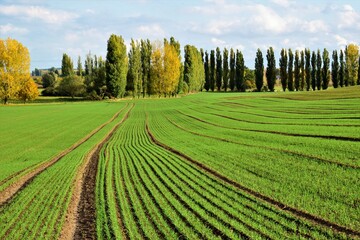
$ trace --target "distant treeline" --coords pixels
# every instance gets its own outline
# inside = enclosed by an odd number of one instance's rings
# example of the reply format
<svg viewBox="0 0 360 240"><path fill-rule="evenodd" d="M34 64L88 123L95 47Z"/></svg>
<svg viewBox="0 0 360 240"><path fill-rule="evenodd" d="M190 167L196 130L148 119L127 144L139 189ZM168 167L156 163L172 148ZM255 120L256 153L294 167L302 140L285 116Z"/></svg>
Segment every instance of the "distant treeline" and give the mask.
<svg viewBox="0 0 360 240"><path fill-rule="evenodd" d="M224 48L222 51L219 47L209 52L191 45L185 45L183 56L181 52L180 43L173 38L152 42L148 39L139 41L131 40L128 54L123 37L112 34L108 41L106 59L89 54L85 58L84 69L80 55L77 62L77 69L74 70L73 61L67 54L63 53L61 75L55 68L42 76L43 95L54 95L85 96L91 99L116 98L121 98L125 96L142 97L154 95L161 96L174 96L180 93L188 93L202 91L238 91L243 92L247 90L262 91L274 91L277 79L285 91L303 91L327 89L330 82L334 88L352 85L360 84L359 49L357 45L351 43L343 50L332 52L331 68L328 49L313 51L309 49L292 51L292 49L281 49L278 69L276 65L275 53L271 46L266 53L267 67L264 66L264 58L260 49L257 50L254 70L249 69L245 64L242 52L238 50Z"/></svg>

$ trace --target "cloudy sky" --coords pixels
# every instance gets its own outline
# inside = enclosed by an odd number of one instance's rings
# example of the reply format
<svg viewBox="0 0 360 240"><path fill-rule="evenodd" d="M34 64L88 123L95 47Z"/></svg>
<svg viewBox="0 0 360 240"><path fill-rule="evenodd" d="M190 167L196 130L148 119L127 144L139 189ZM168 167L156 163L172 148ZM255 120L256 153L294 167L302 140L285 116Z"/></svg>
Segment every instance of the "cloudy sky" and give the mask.
<svg viewBox="0 0 360 240"><path fill-rule="evenodd" d="M297 49L307 47L311 49L324 48L330 50L343 48L348 43L359 43L360 35L360 0L354 0L174 0L119 0L115 1L105 0L70 0L56 1L34 0L0 0L0 38L15 38L28 47L31 55L31 69L40 68L60 67L62 54L67 52L76 62L79 55L84 59L88 52L105 57L107 40L112 33L122 36L128 44L131 38L140 39L160 40L174 36L182 45L191 44L209 50L219 47L233 48L242 50L248 67L253 68L256 49L259 48L264 51L270 46L274 47L277 57L282 47Z"/></svg>

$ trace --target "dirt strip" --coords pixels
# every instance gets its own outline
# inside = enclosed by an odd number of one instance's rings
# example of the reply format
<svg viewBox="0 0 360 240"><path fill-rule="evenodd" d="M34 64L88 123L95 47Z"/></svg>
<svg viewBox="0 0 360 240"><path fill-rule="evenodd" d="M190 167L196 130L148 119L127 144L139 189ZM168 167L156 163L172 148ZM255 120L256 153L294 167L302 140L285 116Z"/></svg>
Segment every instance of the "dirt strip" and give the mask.
<svg viewBox="0 0 360 240"><path fill-rule="evenodd" d="M204 164L197 161L175 149L157 140L151 132L149 128L148 122L146 119L146 130L152 142L157 145L177 155L195 165L206 172L231 185L253 196L274 206L281 210L289 212L294 215L312 222L332 229L336 231L341 232L353 236L360 237L360 232L337 224L321 218L306 212L292 207L287 205L267 196L248 188L233 180L212 169Z"/></svg>
<svg viewBox="0 0 360 240"><path fill-rule="evenodd" d="M95 197L96 179L100 150L113 135L119 127L128 117L135 104L133 104L120 122L116 124L104 138L90 150L84 159L83 163L79 169L76 177L74 181L75 185L72 194L71 200L69 205L60 237L60 239L96 239L96 201Z"/></svg>
<svg viewBox="0 0 360 240"><path fill-rule="evenodd" d="M70 147L60 153L54 157L49 161L42 164L38 167L23 176L18 180L2 191L0 193L0 206L4 205L11 201L11 200L15 195L17 193L23 189L38 175L54 164L65 156L69 153L74 150L90 138L104 127L118 117L118 116L123 109L119 110L112 118L95 129L86 136L79 141L75 143Z"/></svg>

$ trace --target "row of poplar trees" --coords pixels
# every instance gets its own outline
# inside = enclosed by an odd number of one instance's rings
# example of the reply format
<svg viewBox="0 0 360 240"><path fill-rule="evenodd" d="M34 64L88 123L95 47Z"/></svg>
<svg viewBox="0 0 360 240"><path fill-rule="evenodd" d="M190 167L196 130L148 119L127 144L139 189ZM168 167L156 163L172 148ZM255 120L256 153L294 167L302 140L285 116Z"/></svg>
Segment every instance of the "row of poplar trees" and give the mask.
<svg viewBox="0 0 360 240"><path fill-rule="evenodd" d="M349 44L344 51L340 50L339 55L337 50L332 51L332 60L330 69L330 58L328 50L325 48L322 53L318 48L317 52L307 49L300 51L296 49L295 56L291 49L282 49L280 54L279 65L279 76L283 91L303 91L327 89L331 80L334 88L356 85L360 85L360 70L359 65L360 59L358 46L354 44ZM267 87L270 91L274 91L275 82L277 77L276 70L276 64L274 52L271 46L267 51L267 67L265 73L267 83ZM264 83L264 61L262 53L259 48L256 53L255 64L255 80L257 91L262 91Z"/></svg>

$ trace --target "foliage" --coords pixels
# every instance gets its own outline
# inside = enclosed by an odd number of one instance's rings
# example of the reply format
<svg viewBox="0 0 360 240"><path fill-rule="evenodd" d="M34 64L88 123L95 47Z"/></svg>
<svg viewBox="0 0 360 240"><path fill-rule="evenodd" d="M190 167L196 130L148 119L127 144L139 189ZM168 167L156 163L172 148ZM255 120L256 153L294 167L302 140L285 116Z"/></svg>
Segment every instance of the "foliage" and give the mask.
<svg viewBox="0 0 360 240"><path fill-rule="evenodd" d="M313 91L317 90L316 89L316 84L317 86L316 81L317 81L316 78L316 64L317 60L315 51L312 51L311 62L311 86Z"/></svg>
<svg viewBox="0 0 360 240"><path fill-rule="evenodd" d="M219 91L221 90L222 82L223 73L222 62L222 57L221 52L218 46L216 49L216 83L217 91Z"/></svg>
<svg viewBox="0 0 360 240"><path fill-rule="evenodd" d="M342 49L340 51L339 63L340 61L339 76L339 83L340 87L343 87L344 86L345 70L344 53Z"/></svg>
<svg viewBox="0 0 360 240"><path fill-rule="evenodd" d="M241 51L237 50L236 53L236 58L235 77L235 84L237 91L239 91L244 92L246 88L245 83L245 67L243 55ZM252 79L254 79L253 77Z"/></svg>
<svg viewBox="0 0 360 240"><path fill-rule="evenodd" d="M216 74L215 68L216 70L215 63L215 51L213 50L211 50L210 55L210 87L211 91L214 91L215 88Z"/></svg>
<svg viewBox="0 0 360 240"><path fill-rule="evenodd" d="M21 83L21 87L18 93L17 94L19 99L23 101L24 103L27 101L31 101L37 98L39 94L39 92L37 86L30 76L27 78L23 79L23 80Z"/></svg>
<svg viewBox="0 0 360 240"><path fill-rule="evenodd" d="M210 87L210 72L209 55L207 51L206 50L205 55L204 68L205 80L204 87L206 91L209 91Z"/></svg>
<svg viewBox="0 0 360 240"><path fill-rule="evenodd" d="M322 77L322 87L325 91L328 87L328 85L330 78L330 62L329 53L325 47L323 51L323 57L322 55L323 60Z"/></svg>
<svg viewBox="0 0 360 240"><path fill-rule="evenodd" d="M322 62L320 50L318 48L317 52L316 61L317 59L316 66L316 78L317 90L321 90L322 80Z"/></svg>
<svg viewBox="0 0 360 240"><path fill-rule="evenodd" d="M332 54L331 74L331 75L333 86L334 88L338 88L339 84L339 64L337 50L334 50Z"/></svg>
<svg viewBox="0 0 360 240"><path fill-rule="evenodd" d="M147 93L150 96L152 93L152 86L150 74L151 64L152 45L149 39L145 40L141 40L140 45L141 43L141 51L140 49L141 55L142 80L143 92L143 96L144 98Z"/></svg>
<svg viewBox="0 0 360 240"><path fill-rule="evenodd" d="M65 76L69 76L73 74L74 74L73 63L70 57L65 53L64 52L62 59L62 65L61 70L62 68L62 76L67 77Z"/></svg>
<svg viewBox="0 0 360 240"><path fill-rule="evenodd" d="M305 49L305 73L306 85L306 89L308 92L311 88L311 52L309 48Z"/></svg>
<svg viewBox="0 0 360 240"><path fill-rule="evenodd" d="M359 62L358 63L359 55L359 49L358 45L354 44L351 44L347 45L345 56L346 62L347 74L348 84L345 85L350 85L352 86L356 84L358 78L358 74Z"/></svg>
<svg viewBox="0 0 360 240"><path fill-rule="evenodd" d="M298 91L299 91L300 85L300 61L299 50L296 50L295 54L294 69L294 76L295 90Z"/></svg>
<svg viewBox="0 0 360 240"><path fill-rule="evenodd" d="M107 47L106 66L106 84L108 93L113 97L117 98L119 97L121 98L125 96L126 79L128 68L128 60L126 52L126 46L122 37L112 34L108 41Z"/></svg>
<svg viewBox="0 0 360 240"><path fill-rule="evenodd" d="M223 85L222 83L224 91L226 92L229 84L229 53L227 49L225 48L224 47L223 54Z"/></svg>
<svg viewBox="0 0 360 240"><path fill-rule="evenodd" d="M184 81L188 86L188 91L191 92L195 92L199 91L203 88L205 76L204 68L204 64L202 60L201 52L194 46L188 45L186 45L184 49L185 53L184 58L185 58L184 67Z"/></svg>
<svg viewBox="0 0 360 240"><path fill-rule="evenodd" d="M141 48L140 43L131 39L131 43L130 44L131 48L130 51L128 55L129 62L129 66L127 78L127 89L128 91L132 91L133 97L137 96L138 98L142 94L143 88L143 83L141 61Z"/></svg>
<svg viewBox="0 0 360 240"><path fill-rule="evenodd" d="M234 91L236 84L235 86L236 80L235 82L236 72L236 58L235 53L232 47L230 50L230 67L229 82L229 86L231 91Z"/></svg>
<svg viewBox="0 0 360 240"><path fill-rule="evenodd" d="M83 95L85 92L85 86L83 80L80 76L74 75L69 75L71 76L64 77L60 82L58 88L58 93L63 96L70 96L73 98L76 96L83 96Z"/></svg>
<svg viewBox="0 0 360 240"><path fill-rule="evenodd" d="M267 56L266 54L267 60L267 65L266 74L267 84L270 91L273 92L274 90L275 83L276 79L276 64L275 55L272 47L270 47L267 51Z"/></svg>
<svg viewBox="0 0 360 240"><path fill-rule="evenodd" d="M78 58L77 67L77 75L79 76L83 76L83 69L80 55Z"/></svg>
<svg viewBox="0 0 360 240"><path fill-rule="evenodd" d="M53 72L49 72L47 73L46 73L41 77L42 81L42 87L45 88L51 87L55 87L57 79L57 75Z"/></svg>
<svg viewBox="0 0 360 240"><path fill-rule="evenodd" d="M287 87L287 77L288 79L287 70L287 65L288 61L287 57L287 53L286 49L283 48L281 51L279 63L280 65L280 77L283 91L285 92Z"/></svg>
<svg viewBox="0 0 360 240"><path fill-rule="evenodd" d="M289 49L288 52L288 69L287 76L288 90L290 91L294 91L294 82L293 78L294 74L293 73L294 57L293 53L291 49Z"/></svg>
<svg viewBox="0 0 360 240"><path fill-rule="evenodd" d="M303 50L302 50L300 54L301 54L300 61L300 90L303 91L304 91L305 87L305 82L306 84L305 79L305 54Z"/></svg>
<svg viewBox="0 0 360 240"><path fill-rule="evenodd" d="M257 90L259 93L262 89L263 85L264 67L263 61L263 57L262 53L260 49L258 49L256 54L255 63L255 81Z"/></svg>

